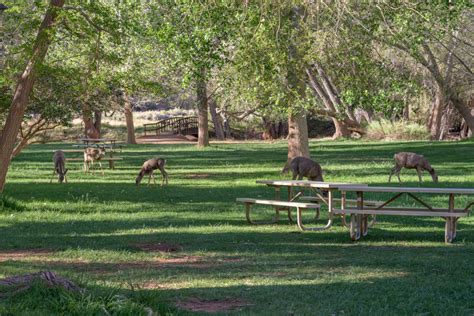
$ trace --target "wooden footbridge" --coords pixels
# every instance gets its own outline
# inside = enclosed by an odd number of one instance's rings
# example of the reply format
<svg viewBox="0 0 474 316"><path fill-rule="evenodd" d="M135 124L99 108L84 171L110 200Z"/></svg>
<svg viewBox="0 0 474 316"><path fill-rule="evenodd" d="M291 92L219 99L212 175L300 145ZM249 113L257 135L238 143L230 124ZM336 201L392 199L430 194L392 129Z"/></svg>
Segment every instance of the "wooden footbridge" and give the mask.
<svg viewBox="0 0 474 316"><path fill-rule="evenodd" d="M195 139L198 135L198 118L194 116L190 116L188 117L175 117L162 120L154 123L144 124L144 134L136 140L140 143L157 143L178 142L195 141Z"/></svg>
<svg viewBox="0 0 474 316"><path fill-rule="evenodd" d="M193 135L197 136L198 132L198 117L174 117L159 121L155 123L144 124L144 137L150 136L167 135Z"/></svg>

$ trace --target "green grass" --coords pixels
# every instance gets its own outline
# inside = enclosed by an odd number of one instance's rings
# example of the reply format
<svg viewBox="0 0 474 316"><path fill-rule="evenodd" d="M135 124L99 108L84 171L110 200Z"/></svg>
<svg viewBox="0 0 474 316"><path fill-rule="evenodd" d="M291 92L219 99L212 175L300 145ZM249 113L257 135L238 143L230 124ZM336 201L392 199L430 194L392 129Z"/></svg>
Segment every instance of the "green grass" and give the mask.
<svg viewBox="0 0 474 316"><path fill-rule="evenodd" d="M341 314L449 314L472 315L474 310L474 220L470 217L459 220L457 241L452 245L444 244L444 221L438 218L398 217L382 217L366 238L356 243L350 241L348 231L340 226L340 221L329 231L300 233L295 225L285 220L276 225L251 226L245 223L243 206L235 203L237 197L273 197L272 189L254 183L257 179L283 179L279 173L286 159L286 143L274 143L217 145L203 151L187 145L127 146L115 171L105 169L105 177L82 174L79 163L70 163L69 184L48 183L52 170L52 150L71 147L66 144L32 145L12 162L0 216L0 278L50 269L88 289L83 296L71 297L58 290L33 287L31 293L0 299L0 314L107 314L138 314L148 307L155 311L183 314L188 313L174 306L176 302L194 298L213 300L228 298L240 299L251 305L227 313L286 315ZM474 187L474 142L319 142L311 142L311 154L325 169L325 180L385 185L392 162L393 153L397 151L415 151L427 156L439 173L440 186ZM143 161L152 156L165 156L170 179L169 186L134 186L134 179ZM137 243L160 243L181 244L182 251L167 254L139 250ZM416 171L402 171L403 184L418 186ZM9 258L8 254L38 248L46 249L46 253ZM436 205L444 205L446 198L438 196L426 196ZM429 175L425 173L423 186L432 186ZM457 199L458 206L468 202L468 197ZM405 206L413 203L405 198Z"/></svg>

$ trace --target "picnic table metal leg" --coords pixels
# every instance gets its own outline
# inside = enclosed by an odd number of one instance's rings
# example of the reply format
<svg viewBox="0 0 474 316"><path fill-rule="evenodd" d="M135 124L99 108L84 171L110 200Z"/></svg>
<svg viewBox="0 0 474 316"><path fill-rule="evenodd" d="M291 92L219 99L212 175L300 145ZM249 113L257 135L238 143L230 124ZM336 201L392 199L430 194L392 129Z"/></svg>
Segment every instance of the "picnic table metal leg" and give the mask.
<svg viewBox="0 0 474 316"><path fill-rule="evenodd" d="M115 169L115 164L113 158L113 153L114 152L110 151L110 157L111 159L109 161L109 169L113 169L111 170Z"/></svg>
<svg viewBox="0 0 474 316"><path fill-rule="evenodd" d="M362 214L351 214L350 233L351 238L354 242L360 239L362 235L367 235L367 224L364 219L364 215ZM357 209L359 210L363 210L363 192L357 192Z"/></svg>
<svg viewBox="0 0 474 316"><path fill-rule="evenodd" d="M457 219L453 217L446 217L445 234L445 242L448 243L452 243L455 237L456 233L456 221ZM454 212L454 194L450 194L449 197L449 202L448 211L450 212Z"/></svg>
<svg viewBox="0 0 474 316"><path fill-rule="evenodd" d="M365 237L367 235L368 231L368 215L360 214L358 219L359 223L359 227L361 235ZM365 209L364 208L364 199L363 192L357 192L357 208L361 210Z"/></svg>
<svg viewBox="0 0 474 316"><path fill-rule="evenodd" d="M321 231L329 229L332 226L333 222L333 211L332 213L333 205L333 194L332 190L328 190L328 211L329 217L328 221L326 225L321 227L305 227L302 222L302 215L301 213L302 209L298 207L296 208L297 212L297 226L303 231Z"/></svg>
<svg viewBox="0 0 474 316"><path fill-rule="evenodd" d="M344 210L346 207L346 195L347 195L345 191L341 191L341 210ZM346 219L346 215L344 212L342 215L341 213L342 225L348 228L350 228L350 223L347 223Z"/></svg>
<svg viewBox="0 0 474 316"><path fill-rule="evenodd" d="M350 234L351 240L356 241L360 239L360 228L359 223L360 225L358 218L360 217L356 214L351 214L350 229Z"/></svg>
<svg viewBox="0 0 474 316"><path fill-rule="evenodd" d="M248 223L256 225L265 224L272 224L278 222L278 212L277 212L275 217L272 220L268 221L253 221L250 217L250 212L252 205L251 203L245 203L246 213L246 218Z"/></svg>
<svg viewBox="0 0 474 316"><path fill-rule="evenodd" d="M290 185L288 188L287 186L288 194L288 201L291 201L293 199L293 195L292 188ZM294 221L291 214L291 208L288 207L287 210L287 215L290 222L290 223L294 223ZM278 198L279 200L279 197Z"/></svg>

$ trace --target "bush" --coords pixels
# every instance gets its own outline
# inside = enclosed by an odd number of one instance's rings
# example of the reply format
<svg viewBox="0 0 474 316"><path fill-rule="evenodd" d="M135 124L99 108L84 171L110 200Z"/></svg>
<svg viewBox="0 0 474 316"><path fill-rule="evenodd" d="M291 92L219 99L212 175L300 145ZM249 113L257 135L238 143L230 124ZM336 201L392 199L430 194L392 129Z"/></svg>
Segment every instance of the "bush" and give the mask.
<svg viewBox="0 0 474 316"><path fill-rule="evenodd" d="M382 119L377 121L373 121L368 125L367 130L366 138L374 140L424 140L429 139L430 135L426 127L417 123L415 123L404 121L397 121L393 122L385 119Z"/></svg>

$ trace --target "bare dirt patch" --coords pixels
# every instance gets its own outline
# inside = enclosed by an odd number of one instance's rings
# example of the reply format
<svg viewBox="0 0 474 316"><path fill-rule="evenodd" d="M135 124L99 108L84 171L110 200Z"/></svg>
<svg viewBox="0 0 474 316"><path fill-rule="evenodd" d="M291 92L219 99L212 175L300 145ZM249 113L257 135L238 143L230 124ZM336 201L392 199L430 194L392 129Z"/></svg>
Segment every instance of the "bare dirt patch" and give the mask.
<svg viewBox="0 0 474 316"><path fill-rule="evenodd" d="M185 301L178 301L176 304L177 307L184 310L195 312L205 312L209 313L222 312L234 310L239 310L244 307L252 305L248 302L242 299L235 298L231 298L210 300L204 300L197 298L191 298Z"/></svg>
<svg viewBox="0 0 474 316"><path fill-rule="evenodd" d="M166 253L182 251L183 247L181 245L177 244L163 242L160 242L156 243L144 243L134 244L134 248L135 247L143 251L150 252L162 252Z"/></svg>
<svg viewBox="0 0 474 316"><path fill-rule="evenodd" d="M18 260L29 257L40 257L49 255L53 253L53 251L49 249L43 248L37 248L33 249L29 249L9 250L4 250L0 251L0 262L2 262L10 260Z"/></svg>

